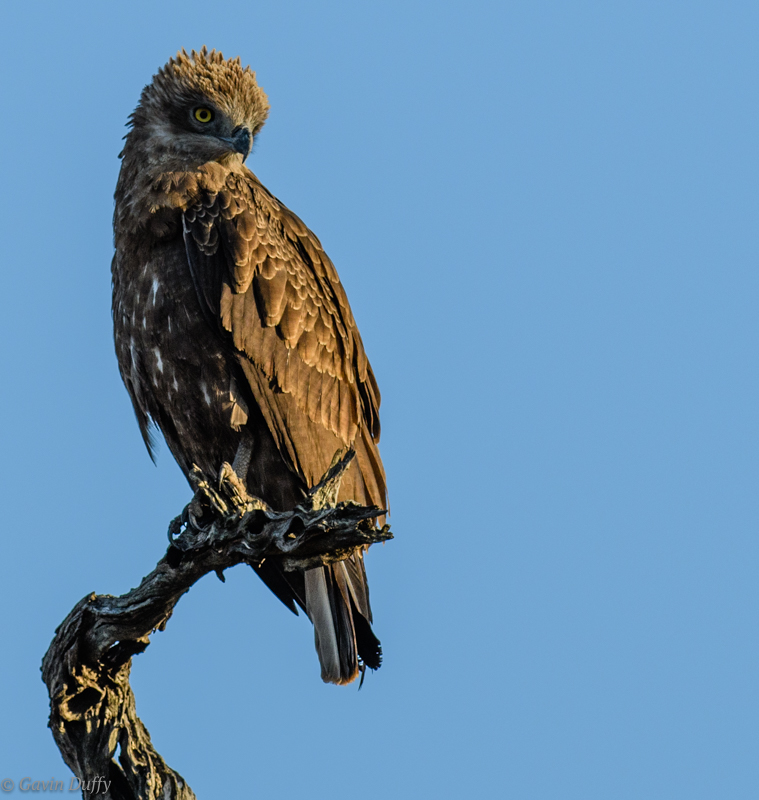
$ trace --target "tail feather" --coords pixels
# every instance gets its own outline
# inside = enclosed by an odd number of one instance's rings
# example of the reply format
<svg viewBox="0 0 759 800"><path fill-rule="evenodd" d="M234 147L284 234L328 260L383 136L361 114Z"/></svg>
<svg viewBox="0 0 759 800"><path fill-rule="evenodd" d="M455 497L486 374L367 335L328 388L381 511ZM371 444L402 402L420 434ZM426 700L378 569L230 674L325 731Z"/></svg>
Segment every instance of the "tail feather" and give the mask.
<svg viewBox="0 0 759 800"><path fill-rule="evenodd" d="M352 599L359 613L370 623L373 621L369 599L369 589L364 564L364 560L362 555L354 555L334 566L340 566L346 573L347 581Z"/></svg>
<svg viewBox="0 0 759 800"><path fill-rule="evenodd" d="M344 683L338 641L338 633L336 629L333 607L334 603L331 596L335 593L330 591L325 567L306 571L305 576L306 600L307 612L314 626L316 649L320 660L323 682Z"/></svg>
<svg viewBox="0 0 759 800"><path fill-rule="evenodd" d="M376 670L381 664L381 649L379 641L373 632L367 615L368 609L368 597L363 569L346 567L347 561L327 566L305 571L306 610L314 625L316 649L320 660L322 679L326 682L341 684L351 683L366 666ZM362 560L360 556L355 556L351 559Z"/></svg>

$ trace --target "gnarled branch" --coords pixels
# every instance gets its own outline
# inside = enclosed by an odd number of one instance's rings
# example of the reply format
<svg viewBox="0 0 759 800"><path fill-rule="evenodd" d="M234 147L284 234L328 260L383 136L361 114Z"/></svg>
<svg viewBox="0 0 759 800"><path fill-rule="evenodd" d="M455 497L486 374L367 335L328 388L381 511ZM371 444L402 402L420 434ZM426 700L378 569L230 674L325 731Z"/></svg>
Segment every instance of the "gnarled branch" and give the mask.
<svg viewBox="0 0 759 800"><path fill-rule="evenodd" d="M388 525L378 529L374 520L385 511L336 501L341 478L355 453L338 454L322 480L293 511L275 512L260 499L250 496L230 465L224 464L216 481L196 471L191 475L196 491L194 499L169 528L170 545L166 554L138 587L119 597L92 594L80 600L60 626L42 662L42 674L51 699L50 728L66 763L80 780L83 796L127 800L162 798L189 800L196 797L182 777L167 765L153 747L147 730L136 714L134 695L129 683L132 656L147 649L151 633L164 628L181 596L202 576L214 570L223 581L223 570L240 563L258 565L266 558L277 558L286 570L305 569L345 559L357 548L392 538Z"/></svg>

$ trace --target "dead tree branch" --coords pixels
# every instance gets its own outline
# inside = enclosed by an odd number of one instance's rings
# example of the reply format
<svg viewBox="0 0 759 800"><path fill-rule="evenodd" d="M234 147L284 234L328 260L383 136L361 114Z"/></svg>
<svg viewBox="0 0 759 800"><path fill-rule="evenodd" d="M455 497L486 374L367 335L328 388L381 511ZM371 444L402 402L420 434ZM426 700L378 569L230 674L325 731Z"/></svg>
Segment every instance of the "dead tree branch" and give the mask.
<svg viewBox="0 0 759 800"><path fill-rule="evenodd" d="M230 465L224 464L217 479L211 481L196 470L192 477L196 490L194 499L169 527L170 545L166 554L137 588L119 597L91 594L81 600L58 628L41 666L51 701L50 727L64 760L79 779L84 799L94 797L118 800L191 799L196 797L182 777L168 766L153 747L147 730L135 712L135 699L129 683L132 656L146 650L154 630L163 630L181 596L202 576L214 570L223 581L223 570L240 563L258 565L266 558L277 558L286 570L305 569L345 559L354 549L393 538L387 525L377 529L375 521L385 511L336 501L341 479L355 453L337 454L330 470L299 506L288 512L274 512L260 499L250 496ZM113 759L118 746L118 760Z"/></svg>

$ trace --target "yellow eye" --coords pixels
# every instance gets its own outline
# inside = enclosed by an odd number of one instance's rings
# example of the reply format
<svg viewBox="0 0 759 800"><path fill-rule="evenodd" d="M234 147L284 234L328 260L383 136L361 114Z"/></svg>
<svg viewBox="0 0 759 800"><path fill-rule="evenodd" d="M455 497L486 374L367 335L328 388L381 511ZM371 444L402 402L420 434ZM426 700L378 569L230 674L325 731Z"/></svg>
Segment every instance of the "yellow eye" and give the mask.
<svg viewBox="0 0 759 800"><path fill-rule="evenodd" d="M211 121L214 116L213 112L209 109L204 107L199 107L194 110L194 116L196 120L202 123L207 123Z"/></svg>

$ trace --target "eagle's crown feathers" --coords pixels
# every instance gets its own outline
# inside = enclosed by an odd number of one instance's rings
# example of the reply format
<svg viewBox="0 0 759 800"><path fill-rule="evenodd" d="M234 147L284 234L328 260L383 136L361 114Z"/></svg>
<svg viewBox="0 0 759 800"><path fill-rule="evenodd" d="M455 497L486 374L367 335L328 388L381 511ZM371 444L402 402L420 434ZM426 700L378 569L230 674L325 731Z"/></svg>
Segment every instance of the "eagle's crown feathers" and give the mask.
<svg viewBox="0 0 759 800"><path fill-rule="evenodd" d="M269 107L267 96L257 82L255 73L247 66L243 68L240 58L225 59L221 52L203 47L198 51L192 50L189 54L183 49L158 70L151 83L144 88L138 106L130 117L130 123L134 128L147 124L156 118L170 116L177 111L193 104L210 104L236 124L246 126L253 137L259 132L268 115Z"/></svg>

